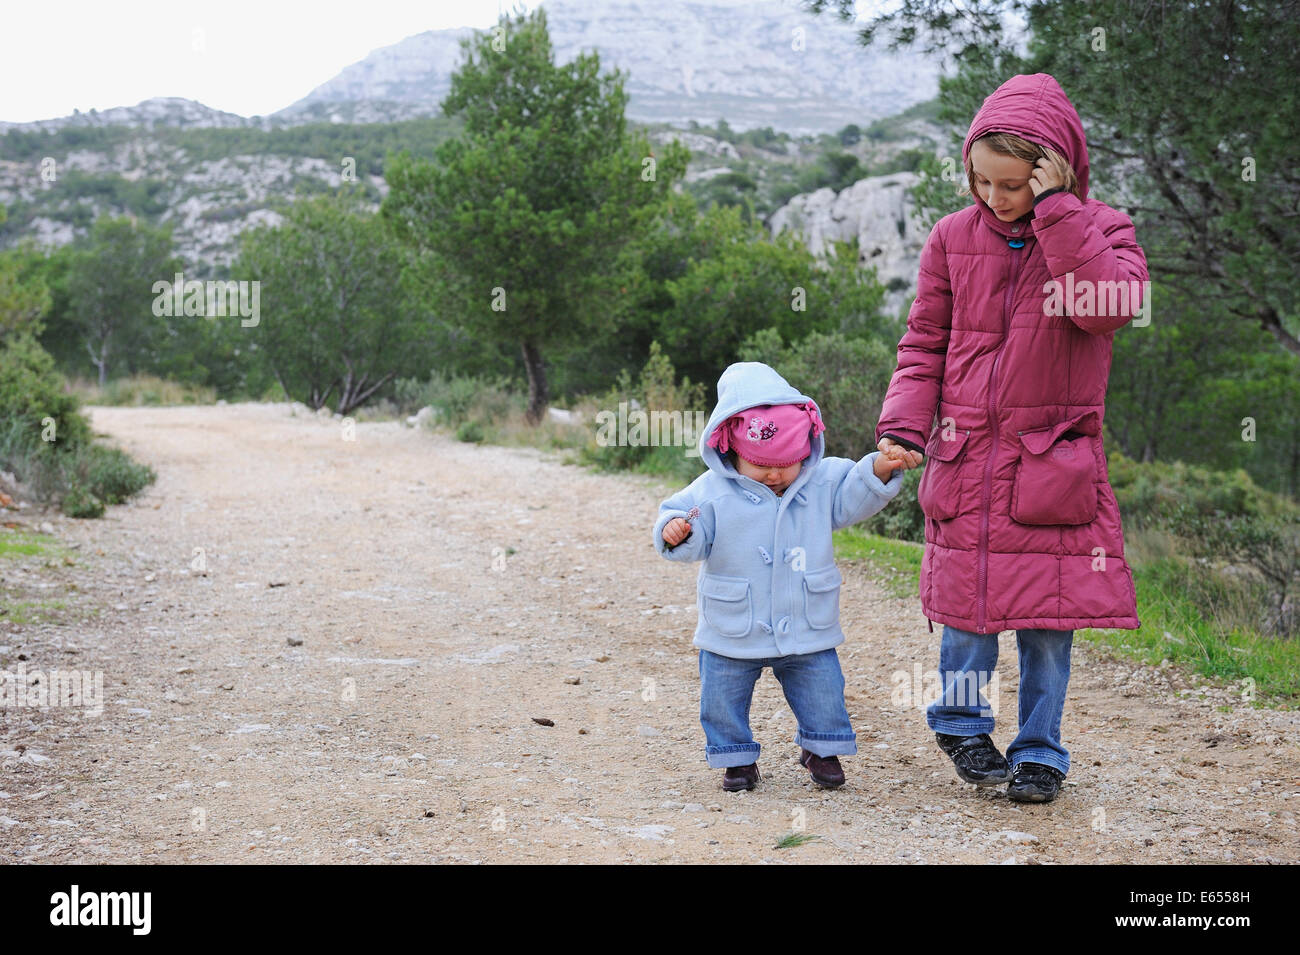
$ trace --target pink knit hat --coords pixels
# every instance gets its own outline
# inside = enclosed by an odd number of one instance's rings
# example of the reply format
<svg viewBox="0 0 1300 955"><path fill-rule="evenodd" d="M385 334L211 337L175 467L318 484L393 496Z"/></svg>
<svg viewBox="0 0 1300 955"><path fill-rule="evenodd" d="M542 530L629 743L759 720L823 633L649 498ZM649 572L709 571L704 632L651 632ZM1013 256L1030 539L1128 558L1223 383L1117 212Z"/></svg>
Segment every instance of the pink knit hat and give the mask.
<svg viewBox="0 0 1300 955"><path fill-rule="evenodd" d="M750 408L728 418L717 426L706 444L724 454L729 450L735 450L739 456L760 467L784 468L801 461L811 453L810 437L822 433L825 429L815 405L810 402L803 404L761 405Z"/></svg>

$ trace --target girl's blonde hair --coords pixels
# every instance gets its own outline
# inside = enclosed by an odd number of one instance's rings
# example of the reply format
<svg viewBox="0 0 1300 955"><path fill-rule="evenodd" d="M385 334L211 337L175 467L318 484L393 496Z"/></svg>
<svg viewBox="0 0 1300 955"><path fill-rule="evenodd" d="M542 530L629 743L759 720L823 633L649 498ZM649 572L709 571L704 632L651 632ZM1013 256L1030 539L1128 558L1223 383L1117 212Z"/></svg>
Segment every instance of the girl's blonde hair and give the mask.
<svg viewBox="0 0 1300 955"><path fill-rule="evenodd" d="M1059 153L1049 147L1040 146L1010 132L992 132L979 137L975 142L983 142L988 148L997 153L1012 156L1027 162L1033 167L1039 158L1060 159L1065 163L1066 170L1064 178L1065 190L1072 193L1082 201L1086 200L1074 169ZM975 174L972 161L968 153L965 163L966 182L959 187L957 195L970 195Z"/></svg>

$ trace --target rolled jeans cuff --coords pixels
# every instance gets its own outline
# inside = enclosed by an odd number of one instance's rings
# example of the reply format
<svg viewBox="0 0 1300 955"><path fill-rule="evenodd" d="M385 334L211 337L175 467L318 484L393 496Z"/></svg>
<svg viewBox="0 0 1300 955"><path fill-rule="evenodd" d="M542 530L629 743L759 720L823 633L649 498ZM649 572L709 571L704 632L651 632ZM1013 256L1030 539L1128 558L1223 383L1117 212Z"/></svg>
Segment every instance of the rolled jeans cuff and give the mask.
<svg viewBox="0 0 1300 955"><path fill-rule="evenodd" d="M736 744L720 746L706 746L706 761L710 768L726 768L749 765L756 762L761 749L758 743Z"/></svg>
<svg viewBox="0 0 1300 955"><path fill-rule="evenodd" d="M857 755L856 733L847 735L819 733L796 731L795 743L810 752L820 757L847 755Z"/></svg>
<svg viewBox="0 0 1300 955"><path fill-rule="evenodd" d="M1068 775L1070 765L1069 758L1062 760L1059 754L1045 749L1026 748L1014 751L1012 757L1007 758L1012 770L1021 763L1030 762L1046 765L1056 769L1064 775Z"/></svg>
<svg viewBox="0 0 1300 955"><path fill-rule="evenodd" d="M991 718L970 717L957 719L936 718L927 712L926 721L931 730L947 735L962 736L974 736L984 733L991 734L995 726L995 721Z"/></svg>

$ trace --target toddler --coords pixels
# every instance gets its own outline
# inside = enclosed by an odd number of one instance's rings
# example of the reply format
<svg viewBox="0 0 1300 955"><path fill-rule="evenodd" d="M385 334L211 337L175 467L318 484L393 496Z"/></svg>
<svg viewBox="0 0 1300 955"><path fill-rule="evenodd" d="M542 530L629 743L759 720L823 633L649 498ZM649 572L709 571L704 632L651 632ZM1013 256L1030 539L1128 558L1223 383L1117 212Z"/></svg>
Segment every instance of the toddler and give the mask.
<svg viewBox="0 0 1300 955"><path fill-rule="evenodd" d="M816 403L790 386L775 370L762 363L748 362L729 365L718 382L718 402L700 439L700 453L709 470L662 504L653 535L659 554L672 561L703 561L697 584L698 621L693 643L699 650L702 720L707 765L725 769L722 786L726 791L752 790L760 777L756 766L760 748L753 738L748 719L754 685L763 668L770 666L796 719L800 761L818 785L834 789L845 782L837 755L857 753L856 739L844 701L844 680L835 648L845 639L839 623L840 574L834 562L831 532L877 513L900 491L902 462L873 451L860 461L824 456L824 429Z"/></svg>

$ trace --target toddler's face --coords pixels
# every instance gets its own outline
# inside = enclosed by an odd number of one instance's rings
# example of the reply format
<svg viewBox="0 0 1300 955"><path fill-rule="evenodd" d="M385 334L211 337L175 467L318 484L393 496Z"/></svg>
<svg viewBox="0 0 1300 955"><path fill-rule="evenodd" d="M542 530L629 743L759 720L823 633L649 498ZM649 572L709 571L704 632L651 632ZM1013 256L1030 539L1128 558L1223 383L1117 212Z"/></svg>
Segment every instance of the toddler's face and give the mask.
<svg viewBox="0 0 1300 955"><path fill-rule="evenodd" d="M1033 192L1029 185L1034 167L1030 163L1012 156L995 152L982 142L977 142L970 148L970 156L975 175L972 186L980 196L998 216L1001 221L1011 222L1029 212L1033 207Z"/></svg>
<svg viewBox="0 0 1300 955"><path fill-rule="evenodd" d="M775 468L758 465L746 460L737 453L736 457L738 473L764 484L773 490L780 497L799 475L802 467L802 461L783 468Z"/></svg>

